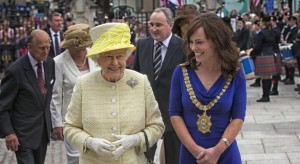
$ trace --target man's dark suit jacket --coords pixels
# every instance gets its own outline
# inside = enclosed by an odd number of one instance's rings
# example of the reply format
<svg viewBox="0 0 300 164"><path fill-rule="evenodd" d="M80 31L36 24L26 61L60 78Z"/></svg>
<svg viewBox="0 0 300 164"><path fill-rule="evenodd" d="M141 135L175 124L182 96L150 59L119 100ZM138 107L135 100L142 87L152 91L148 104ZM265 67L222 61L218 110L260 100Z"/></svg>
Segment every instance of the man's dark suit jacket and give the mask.
<svg viewBox="0 0 300 164"><path fill-rule="evenodd" d="M168 109L169 109L169 101L171 82L172 75L175 68L178 65L185 62L185 56L183 52L182 45L182 40L176 36L172 34L172 37L168 46L168 47L157 81L154 80L153 61L154 41L152 37L148 37L144 39L139 40L137 44L136 54L133 66L133 70L135 70L143 74L147 75L153 90L154 94L159 105L160 110L166 127L165 131L167 132L174 131L170 121Z"/></svg>
<svg viewBox="0 0 300 164"><path fill-rule="evenodd" d="M55 42L52 38L51 33L49 28L46 32L47 32L51 40L51 46L49 52L49 56L53 58L56 56L58 55L55 55L55 51L54 47L55 43L53 42ZM60 30L59 34L60 32L60 44L63 40L63 34ZM61 52L62 52L66 49L61 48Z"/></svg>
<svg viewBox="0 0 300 164"><path fill-rule="evenodd" d="M240 51L245 50L247 50L247 43L249 39L249 30L244 27L242 29L238 29L235 34L236 38L236 40L237 44L240 49Z"/></svg>
<svg viewBox="0 0 300 164"><path fill-rule="evenodd" d="M0 90L0 137L2 138L12 133L16 133L21 147L27 149L36 149L39 145L42 138L42 134L45 127L47 128L48 143L50 140L50 134L52 127L51 123L50 104L52 96L52 90L55 79L54 60L50 57L43 63L46 87L48 91L45 104L42 101L42 95L38 85L37 77L32 67L28 55L23 56L13 63L7 70L1 83Z"/></svg>

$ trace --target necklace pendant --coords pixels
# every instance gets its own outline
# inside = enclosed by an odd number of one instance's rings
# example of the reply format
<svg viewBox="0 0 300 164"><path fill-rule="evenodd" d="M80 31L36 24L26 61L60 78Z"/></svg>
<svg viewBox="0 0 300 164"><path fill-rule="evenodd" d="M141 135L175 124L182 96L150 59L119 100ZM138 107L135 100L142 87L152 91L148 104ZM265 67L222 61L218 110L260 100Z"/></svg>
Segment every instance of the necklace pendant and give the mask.
<svg viewBox="0 0 300 164"><path fill-rule="evenodd" d="M198 129L201 133L206 134L207 132L211 132L210 129L210 128L212 125L211 120L211 116L207 116L206 113L206 112L205 110L201 116L199 115L198 114L198 119L196 125L197 123Z"/></svg>

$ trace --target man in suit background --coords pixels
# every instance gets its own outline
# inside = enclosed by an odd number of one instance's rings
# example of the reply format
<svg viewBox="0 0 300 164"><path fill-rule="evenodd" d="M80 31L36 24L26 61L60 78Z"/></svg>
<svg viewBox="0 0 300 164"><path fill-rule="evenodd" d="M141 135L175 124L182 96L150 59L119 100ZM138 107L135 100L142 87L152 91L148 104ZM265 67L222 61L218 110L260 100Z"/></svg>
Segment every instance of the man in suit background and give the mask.
<svg viewBox="0 0 300 164"><path fill-rule="evenodd" d="M247 50L247 43L249 39L249 28L248 30L245 26L245 22L243 18L239 17L237 19L237 32L236 30L235 34L237 45L240 51Z"/></svg>
<svg viewBox="0 0 300 164"><path fill-rule="evenodd" d="M288 22L289 26L290 27L285 39L285 43L287 43L293 45L296 40L298 31L300 29L297 26L297 22L298 22L296 17L295 16L291 16L288 18ZM293 64L288 64L287 69L286 76L288 77L284 82L285 85L294 85L295 83L294 77L295 75L295 65Z"/></svg>
<svg viewBox="0 0 300 164"><path fill-rule="evenodd" d="M133 69L141 73L146 74L151 84L156 99L159 105L166 128L163 137L163 143L165 151L165 160L167 164L174 164L178 163L179 159L180 140L178 138L171 124L168 111L169 105L169 97L171 84L171 80L173 72L176 66L181 63L185 63L185 56L182 49L182 40L176 36L172 34L173 20L173 15L170 9L166 8L156 8L153 12L150 18L150 30L151 36L144 39L138 40L137 45L136 54L134 62ZM157 70L154 65L155 59L154 60L155 52L153 51L160 51L161 53L160 61L155 65L160 65L160 68ZM154 156L156 146L151 149L152 159ZM160 50L156 50L158 45L162 45L161 46Z"/></svg>
<svg viewBox="0 0 300 164"><path fill-rule="evenodd" d="M61 49L60 44L60 43L63 39L62 26L63 28L63 19L61 14L57 12L54 12L50 15L49 20L50 28L46 31L50 37L51 41L51 45L49 53L49 56L53 58L58 55L66 49ZM56 42L57 40L57 44Z"/></svg>
<svg viewBox="0 0 300 164"><path fill-rule="evenodd" d="M47 145L50 140L50 134L52 127L51 123L50 104L52 96L52 90L55 79L54 60L48 56L50 45L50 39L47 33L42 30L33 30L30 35L27 43L28 53L17 60L7 69L1 83L0 88L0 138L6 137L5 138L7 149L15 152L18 164L26 164L30 163L35 164L43 164L46 156Z"/></svg>

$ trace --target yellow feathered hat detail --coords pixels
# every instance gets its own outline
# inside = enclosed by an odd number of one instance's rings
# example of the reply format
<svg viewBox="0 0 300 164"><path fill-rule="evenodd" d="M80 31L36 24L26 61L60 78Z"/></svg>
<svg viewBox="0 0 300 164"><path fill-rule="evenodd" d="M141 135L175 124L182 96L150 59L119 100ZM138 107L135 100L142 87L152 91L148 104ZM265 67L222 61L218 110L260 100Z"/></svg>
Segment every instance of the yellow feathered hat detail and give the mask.
<svg viewBox="0 0 300 164"><path fill-rule="evenodd" d="M90 33L93 43L93 44L87 55L87 57L92 57L101 53L102 53L114 50L123 49L127 49L130 53L135 50L135 46L130 43L131 33L130 35L130 30L127 24L123 23L106 23L95 27L91 29Z"/></svg>

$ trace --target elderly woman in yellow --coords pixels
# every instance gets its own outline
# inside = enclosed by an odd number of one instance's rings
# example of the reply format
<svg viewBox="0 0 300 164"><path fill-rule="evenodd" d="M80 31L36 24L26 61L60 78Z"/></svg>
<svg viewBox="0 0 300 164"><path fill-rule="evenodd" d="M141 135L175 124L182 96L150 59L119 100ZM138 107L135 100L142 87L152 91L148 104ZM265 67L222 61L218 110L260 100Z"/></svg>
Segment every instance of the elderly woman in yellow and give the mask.
<svg viewBox="0 0 300 164"><path fill-rule="evenodd" d="M64 34L64 39L61 44L61 47L66 49L64 52L54 58L55 62L55 70L56 80L54 84L51 105L50 107L51 113L53 132L53 136L60 140L64 140L66 148L67 158L67 164L79 164L79 150L75 148L64 139L63 132L63 124L68 105L69 105L75 84L77 78L82 75L92 71L99 70L99 68L96 63L92 60L86 57L87 53L87 49L91 46L92 42L90 34L90 28L88 24L77 24L68 27Z"/></svg>
<svg viewBox="0 0 300 164"><path fill-rule="evenodd" d="M65 123L64 134L68 141L80 150L80 163L120 164L124 163L137 164L142 164L147 162L143 152L146 150L146 145L143 130L147 135L150 146L157 142L164 130L164 126L160 112L151 87L146 75L141 74L132 70L125 69L126 59L135 48L130 42L130 30L127 24L121 23L108 23L94 27L90 32L92 38L93 44L87 56L98 62L102 70L89 73L78 78L75 85L70 105L69 105L65 119Z"/></svg>

